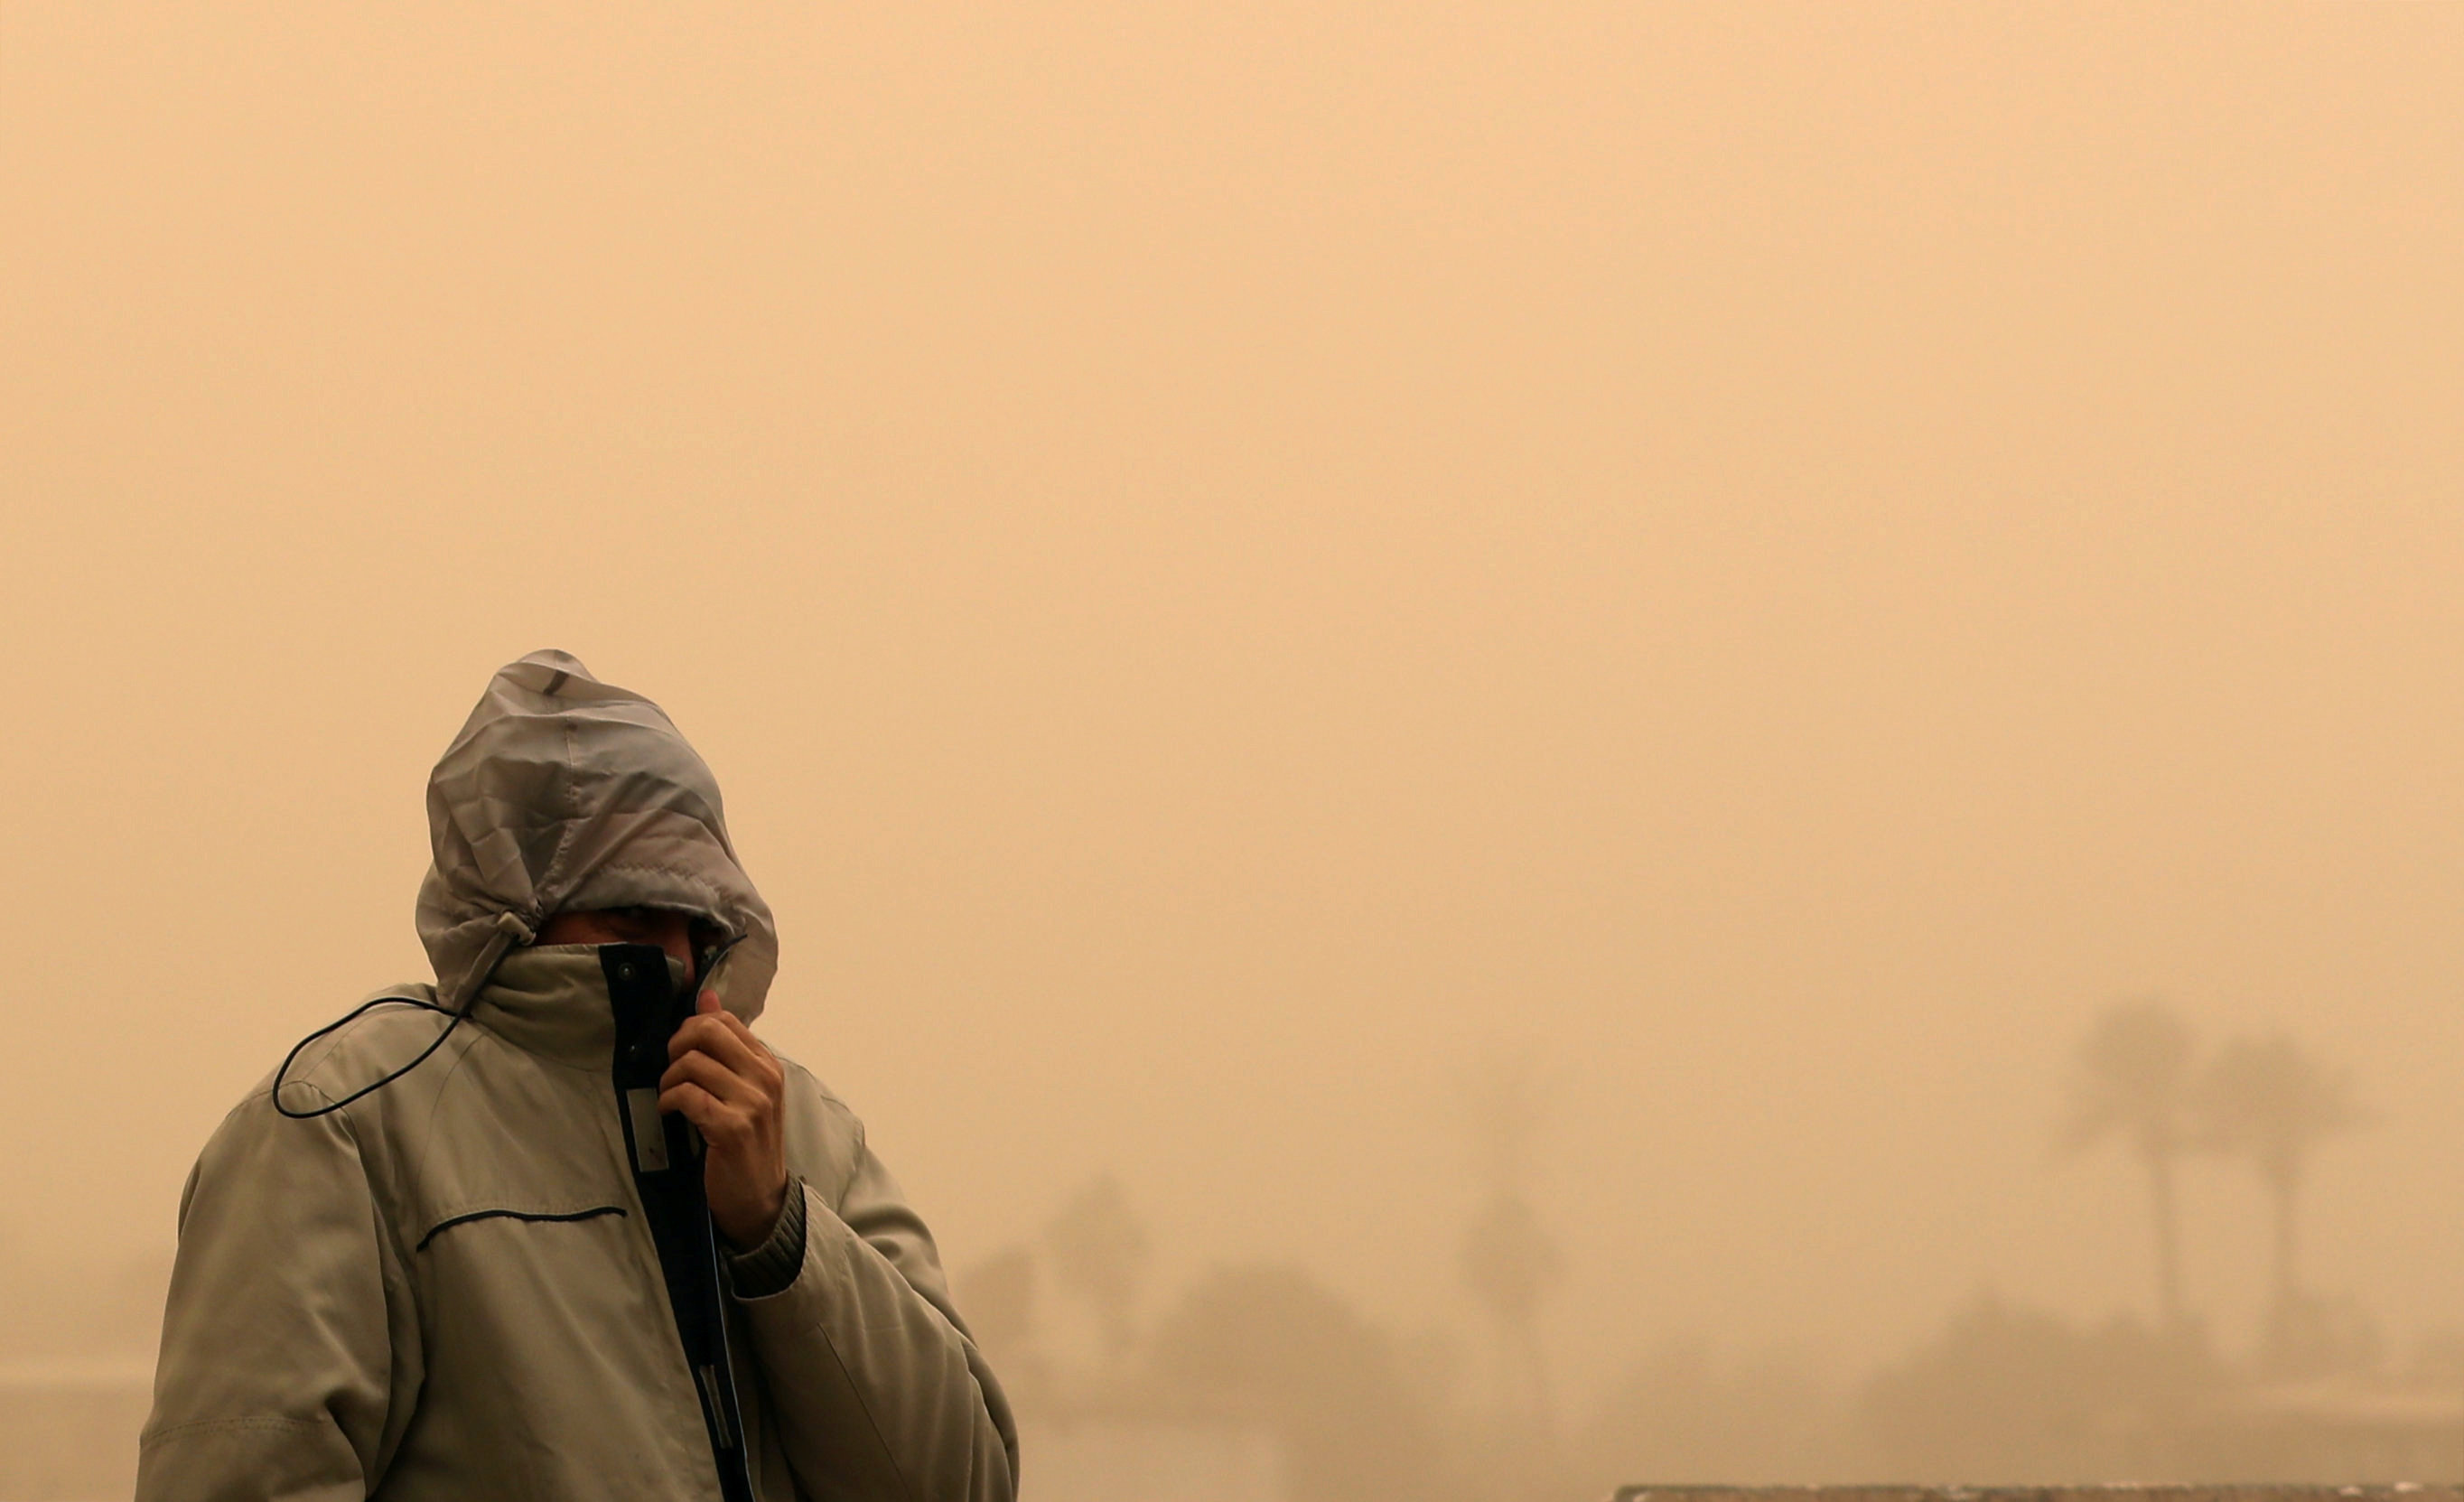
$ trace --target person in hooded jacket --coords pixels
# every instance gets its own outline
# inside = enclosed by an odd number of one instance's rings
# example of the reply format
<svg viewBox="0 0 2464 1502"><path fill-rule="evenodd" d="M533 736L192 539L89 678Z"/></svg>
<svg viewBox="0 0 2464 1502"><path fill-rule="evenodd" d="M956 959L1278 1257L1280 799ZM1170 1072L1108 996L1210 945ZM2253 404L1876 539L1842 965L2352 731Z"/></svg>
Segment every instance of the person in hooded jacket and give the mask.
<svg viewBox="0 0 2464 1502"><path fill-rule="evenodd" d="M778 962L773 918L735 856L712 774L653 702L595 679L569 654L541 651L501 669L435 769L427 794L433 853L416 914L436 983L389 989L302 1046L229 1114L203 1151L186 1188L151 1414L141 1439L138 1502L588 1498L732 1502L1004 1502L1016 1495L1017 1438L1005 1399L950 1299L934 1243L844 1102L750 1031Z"/></svg>

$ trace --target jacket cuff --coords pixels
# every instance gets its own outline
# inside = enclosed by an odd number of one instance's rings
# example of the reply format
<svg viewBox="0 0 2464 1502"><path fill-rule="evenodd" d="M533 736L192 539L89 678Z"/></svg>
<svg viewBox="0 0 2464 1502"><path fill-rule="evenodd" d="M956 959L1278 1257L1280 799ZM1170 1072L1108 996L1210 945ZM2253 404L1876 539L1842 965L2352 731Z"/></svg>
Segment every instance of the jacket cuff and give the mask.
<svg viewBox="0 0 2464 1502"><path fill-rule="evenodd" d="M768 1238L760 1246L741 1254L730 1253L728 1259L731 1287L737 1297L748 1299L767 1297L785 1291L800 1275L806 1250L807 1213L804 1183L801 1177L790 1177L781 1213Z"/></svg>

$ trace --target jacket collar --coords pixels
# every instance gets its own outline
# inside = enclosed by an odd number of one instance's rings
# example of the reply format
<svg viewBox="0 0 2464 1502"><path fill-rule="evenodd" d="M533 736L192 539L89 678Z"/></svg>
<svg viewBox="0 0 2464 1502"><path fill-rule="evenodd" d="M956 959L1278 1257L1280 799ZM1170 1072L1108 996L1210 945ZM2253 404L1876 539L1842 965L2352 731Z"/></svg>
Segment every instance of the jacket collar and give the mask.
<svg viewBox="0 0 2464 1502"><path fill-rule="evenodd" d="M550 945L522 949L505 956L474 998L471 1009L472 1020L522 1050L572 1067L605 1070L611 1066L615 1040L615 1019L598 945ZM671 984L682 986L687 977L681 962L669 960Z"/></svg>

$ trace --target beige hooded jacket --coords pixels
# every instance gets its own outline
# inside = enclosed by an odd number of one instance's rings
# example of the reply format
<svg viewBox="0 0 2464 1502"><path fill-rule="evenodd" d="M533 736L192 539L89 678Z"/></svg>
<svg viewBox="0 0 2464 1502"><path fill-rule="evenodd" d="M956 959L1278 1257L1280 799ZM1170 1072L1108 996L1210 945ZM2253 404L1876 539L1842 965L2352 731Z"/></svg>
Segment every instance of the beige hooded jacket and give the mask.
<svg viewBox="0 0 2464 1502"><path fill-rule="evenodd" d="M438 973L435 986L405 987L307 1045L230 1114L201 1155L186 1191L151 1417L141 1442L139 1502L627 1499L722 1499L716 1431L686 1355L636 1177L637 1140L611 1074L618 1026L600 949L530 943L545 917L561 910L636 905L689 909L733 941L719 988L730 1011L757 1017L777 961L771 917L736 860L710 771L650 701L596 681L569 655L540 652L502 669L436 769L428 796L435 863L419 896L419 928ZM1004 1399L950 1302L932 1238L867 1143L862 1123L810 1073L786 1061L788 1167L802 1186L771 1245L735 1259L719 1277L744 1468L766 1501L1004 1502L1015 1495L1016 1439Z"/></svg>

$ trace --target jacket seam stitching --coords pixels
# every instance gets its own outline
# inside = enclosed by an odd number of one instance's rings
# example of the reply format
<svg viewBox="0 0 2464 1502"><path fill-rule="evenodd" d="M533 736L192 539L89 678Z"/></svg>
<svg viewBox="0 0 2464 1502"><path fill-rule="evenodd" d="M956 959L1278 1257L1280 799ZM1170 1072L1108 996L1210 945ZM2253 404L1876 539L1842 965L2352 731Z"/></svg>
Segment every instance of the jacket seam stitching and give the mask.
<svg viewBox="0 0 2464 1502"><path fill-rule="evenodd" d="M447 1072L437 1085L429 1101L429 1109L416 1148L418 1159L416 1163L404 1165L413 1175L424 1174L429 1153L436 1141L435 1121L445 1106L446 1098L461 1070L467 1065L478 1044L478 1038L474 1035L466 1040L461 1047L453 1050ZM394 1186L398 1192L406 1187L398 1177Z"/></svg>
<svg viewBox="0 0 2464 1502"><path fill-rule="evenodd" d="M916 1502L918 1493L907 1474L864 1393L863 1387L855 1378L826 1327L816 1324L817 1332L847 1383L859 1408L863 1413L906 1497Z"/></svg>

